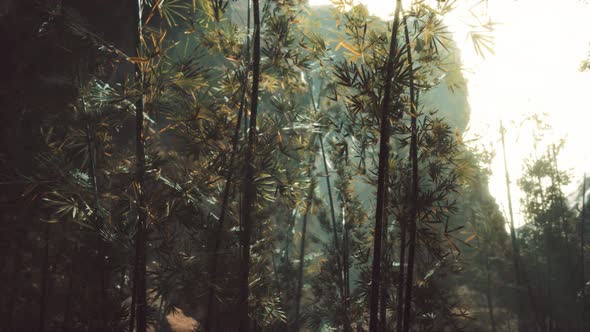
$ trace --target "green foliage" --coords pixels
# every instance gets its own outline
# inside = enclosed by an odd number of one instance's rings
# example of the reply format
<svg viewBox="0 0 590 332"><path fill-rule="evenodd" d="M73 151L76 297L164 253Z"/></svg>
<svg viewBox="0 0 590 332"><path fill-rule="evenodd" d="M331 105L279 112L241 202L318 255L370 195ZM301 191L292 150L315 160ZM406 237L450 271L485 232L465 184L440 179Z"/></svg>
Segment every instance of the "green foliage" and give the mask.
<svg viewBox="0 0 590 332"><path fill-rule="evenodd" d="M136 5L109 3L102 12L96 5L67 3L21 11L28 18L14 26L26 38L26 57L20 65L35 73L33 53L50 50L51 66L32 76L19 78L10 94L14 96L1 129L3 138L21 140L26 147L8 146L1 154L3 236L8 264L2 270L7 329L41 330L120 331L129 329L135 245L138 232L137 215L146 212L146 269L149 324L160 330L170 328L167 316L179 309L199 323L210 321L213 330L238 330L239 303L245 183L243 175L247 165L253 167L253 219L248 281L251 320L262 330L309 329L363 330L367 328L374 232L372 225L377 168L380 110L383 103L391 26L369 15L365 6L335 0L336 11L316 13L326 22L315 29L306 16L311 11L303 1L267 1L262 11L260 92L255 151L246 161L252 75L245 1L156 0L144 2L140 43L136 44L138 28L129 22L138 15ZM399 264L400 230L413 206L416 210L418 239L413 303L414 330L468 330L472 316L458 294L460 272L464 267L479 280L491 275L507 281L504 220L486 190L489 167L478 163L490 157L468 150L448 119L455 110L442 109L419 98L410 101L410 89L423 96L443 85L442 74L460 75L460 65L452 61L454 49L443 18L452 6L452 1L432 7L425 1L416 1L403 14L410 29L408 46L400 28L397 51L392 59L394 73L388 117L392 131L387 190L389 216L383 259L386 316L391 327L396 318ZM567 258L574 241L575 222L559 187L568 181L565 173L556 171L548 155L527 168L527 175L519 182L528 195L525 203L531 228L522 230L523 256L536 265L527 267L531 275L545 262L534 254L540 250L549 252L556 271L572 269ZM410 198L412 165L408 157L413 115L417 125L419 191L415 202ZM555 321L569 318L557 307L571 305L579 288L553 283ZM143 110L143 143L145 147L145 174L140 181L136 176L139 160L134 139L137 110ZM490 289L462 280L473 292L486 293ZM497 305L512 309L506 290ZM479 52L489 47L489 38L479 37ZM532 280L535 291L543 286L541 280ZM462 85L444 81L458 90ZM24 32L39 30L34 37Z"/></svg>

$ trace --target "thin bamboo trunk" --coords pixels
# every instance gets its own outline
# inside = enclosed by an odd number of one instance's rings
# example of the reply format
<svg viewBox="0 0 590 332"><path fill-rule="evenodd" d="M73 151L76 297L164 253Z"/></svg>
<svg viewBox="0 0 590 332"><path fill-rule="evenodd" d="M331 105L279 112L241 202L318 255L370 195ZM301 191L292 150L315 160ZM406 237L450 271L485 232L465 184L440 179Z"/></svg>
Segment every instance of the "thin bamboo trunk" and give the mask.
<svg viewBox="0 0 590 332"><path fill-rule="evenodd" d="M491 330L493 332L497 331L494 313L493 296L492 292L491 279L490 261L489 252L489 247L486 247L484 254L485 256L486 282L486 300L487 304ZM480 232L477 228L475 218L475 211L471 208L472 222L476 234L479 234ZM480 243L480 236L477 236L477 246L482 250Z"/></svg>
<svg viewBox="0 0 590 332"><path fill-rule="evenodd" d="M90 177L93 190L94 200L94 221L97 228L101 227L100 222L100 196L98 187L98 183L96 171L96 148L94 139L95 135L91 134L91 126L87 121L86 126L86 135L89 164L88 170ZM104 261L105 257L104 242L99 233L97 237L98 245L99 267L98 267L100 275L99 281L100 297L100 309L101 319L100 328L104 330L106 329L107 312L107 294L105 274L105 266ZM82 106L84 110L84 113L88 114L86 108L86 102L84 97L82 95ZM76 252L79 246L76 243Z"/></svg>
<svg viewBox="0 0 590 332"><path fill-rule="evenodd" d="M345 278L344 274L343 261L344 258L341 249L337 232L337 227L334 203L332 194L331 183L327 161L326 155L323 142L323 138L321 134L319 134L318 139L320 143L320 152L322 156L322 161L324 169L329 201L333 239L335 248L337 269L338 271L338 281L339 293L345 308L345 329L349 331L350 327L346 302L347 300L344 283ZM318 112L313 90L312 82L310 78L310 90L311 100L314 112Z"/></svg>
<svg viewBox="0 0 590 332"><path fill-rule="evenodd" d="M313 194L317 183L312 179L316 156L315 151L315 144L310 142L311 147L310 150L310 154L308 162L309 168L307 176L311 181L310 186L307 193L305 210L302 222L301 239L300 243L299 262L296 295L296 301L294 325L295 330L299 329L300 319L300 308L301 302L305 261L305 249L307 230L308 217L312 207L313 201Z"/></svg>
<svg viewBox="0 0 590 332"><path fill-rule="evenodd" d="M565 217L564 219L564 215L566 208L563 203L561 185L561 178L560 176L557 162L556 149L555 145L553 143L552 148L552 158L555 176L555 185L558 191L559 199L558 203L560 208L560 213L559 217L561 222L563 234L564 237L567 241L568 232L567 223ZM554 181L552 176L552 182Z"/></svg>
<svg viewBox="0 0 590 332"><path fill-rule="evenodd" d="M548 301L547 320L543 319L543 323L547 323L548 326L541 326L545 330L551 331L552 311L552 301L553 303L551 292L551 262L550 251L545 250L545 255L547 262L546 276L546 280L547 298L551 300ZM547 205L540 175L538 173L536 177L541 200L541 209L544 210ZM549 247L548 246L549 242L547 237L550 231L546 225L545 227L545 248ZM537 146L535 141L534 146L534 153L536 161L538 159L537 154ZM533 294L530 288L530 284L527 284L529 294ZM537 262L538 260L537 256L537 252L535 252L535 257L534 261Z"/></svg>
<svg viewBox="0 0 590 332"><path fill-rule="evenodd" d="M344 302L344 306L347 324L346 329L349 330L351 329L350 325L348 321L348 317L350 309L350 282L349 278L350 270L349 243L349 233L346 220L346 213L345 209L346 205L345 199L342 203L341 213L343 230L343 260Z"/></svg>
<svg viewBox="0 0 590 332"><path fill-rule="evenodd" d="M71 260L68 267L69 268L68 275L68 283L63 315L62 326L62 331L66 332L70 330L71 321L72 301L73 289L74 285L75 267L76 266L75 255L71 257ZM63 231L71 234L73 239L77 238L74 233L74 228L72 223L65 223ZM72 247L73 252L76 253L79 251L78 243L74 240Z"/></svg>
<svg viewBox="0 0 590 332"><path fill-rule="evenodd" d="M550 230L548 226L545 229L545 254L547 262L546 270L547 278L546 282L547 292L547 316L548 324L547 331L552 332L553 330L553 305L552 284L551 280L552 276L552 259L550 250L548 249L550 244L549 234Z"/></svg>
<svg viewBox="0 0 590 332"><path fill-rule="evenodd" d="M333 240L335 244L335 250L337 258L337 266L339 277L339 288L341 297L344 301L345 296L344 289L343 271L342 262L342 254L338 236L337 231L337 226L336 221L334 204L332 194L331 184L328 166L323 142L323 138L320 134L319 138L323 164L325 175L326 183L328 194L331 217L332 225Z"/></svg>
<svg viewBox="0 0 590 332"><path fill-rule="evenodd" d="M558 193L558 203L560 208L559 213L559 220L560 218L563 234L566 241L568 240L568 235L569 231L565 214L568 208L564 205L563 198L563 193L561 188L562 182L561 177L559 171L557 160L557 154L555 144L552 144L552 149L553 163L555 178L555 185L557 189ZM553 291L549 287L549 314L551 315L550 322L550 332L552 332L556 327L557 322L553 318L553 301L551 292ZM551 274L549 277L549 286L551 286ZM551 263L550 259L548 262Z"/></svg>
<svg viewBox="0 0 590 332"><path fill-rule="evenodd" d="M510 179L507 164L505 142L504 135L505 137L505 129L500 121L501 140L503 152L503 159L505 174L505 180L507 192L508 205L510 221L509 225L511 242L513 254L512 255L515 272L515 280L520 293L522 287L522 283L520 275L519 256L519 251L515 232L513 212L510 185ZM523 305L519 293L517 298L519 310L517 314L518 320L518 332L524 332L523 315Z"/></svg>
<svg viewBox="0 0 590 332"><path fill-rule="evenodd" d="M385 332L388 330L387 317L386 315L387 311L387 297L388 299L387 284L385 279L381 284L380 296L379 313L379 322L380 326L379 330L383 332Z"/></svg>
<svg viewBox="0 0 590 332"><path fill-rule="evenodd" d="M388 278L384 277L381 283L380 295L379 314L379 331L386 332L388 327L387 320L387 300L389 296L388 291ZM387 255L387 251L385 251L382 256L382 265L381 270L385 277L389 271L388 272L387 266L388 262ZM383 228L383 243L386 248L388 247L387 235L388 224L387 220L385 218Z"/></svg>
<svg viewBox="0 0 590 332"><path fill-rule="evenodd" d="M370 313L369 328L371 332L378 332L379 324L379 294L381 283L381 278L383 227L384 222L387 218L387 181L389 174L389 150L390 128L389 124L390 118L390 112L394 57L397 50L397 35L399 27L399 18L401 7L401 0L397 0L392 30L390 45L386 67L383 100L380 111L380 132L379 157L377 187L377 198L375 219L374 236L373 256L371 277L370 304Z"/></svg>
<svg viewBox="0 0 590 332"><path fill-rule="evenodd" d="M403 303L404 289L405 265L406 239L407 229L405 218L401 218L399 221L400 231L400 243L399 266L398 286L397 291L397 309L396 332L402 332L403 328L404 307Z"/></svg>
<svg viewBox="0 0 590 332"><path fill-rule="evenodd" d="M383 219L383 227L382 242L386 249L382 252L381 273L385 276L382 281L380 286L380 290L379 319L379 330L383 332L388 332L387 313L387 300L389 296L388 289L388 278L386 277L390 271L388 267L389 262L388 259L388 253L387 248L389 247L388 240L388 218Z"/></svg>
<svg viewBox="0 0 590 332"><path fill-rule="evenodd" d="M409 237L408 242L408 266L407 268L404 304L404 312L403 331L408 332L412 323L411 306L412 300L413 280L416 244L416 234L418 206L418 183L419 179L418 170L418 152L417 133L418 101L418 97L415 93L414 82L414 74L411 47L407 22L407 16L404 19L404 30L407 54L409 66L410 88L411 135L410 144L410 158L412 170L410 197L410 217L408 220L408 233Z"/></svg>
<svg viewBox="0 0 590 332"><path fill-rule="evenodd" d="M299 263L297 283L296 296L296 310L294 322L294 327L296 330L299 328L301 296L302 296L303 279L305 262L305 249L307 229L307 225L309 213L311 209L313 198L313 192L315 188L314 182L312 181L310 188L307 194L306 202L306 206L304 216L302 222L301 239L300 244ZM308 175L310 178L312 172L310 167Z"/></svg>
<svg viewBox="0 0 590 332"><path fill-rule="evenodd" d="M219 224L216 231L214 249L210 269L210 279L209 292L207 310L205 322L205 331L211 331L211 315L213 310L215 295L215 288L217 280L217 270L219 249L221 244L221 236L224 226L225 219L229 204L230 193L234 172L233 168L237 151L240 127L246 103L247 82L243 83L242 92L237 120L232 139L232 146L229 164L225 184L219 218ZM248 79L250 56L250 37L249 33L250 27L250 3L248 0L247 25L247 30L246 51L248 55L246 61L245 81Z"/></svg>
<svg viewBox="0 0 590 332"><path fill-rule="evenodd" d="M251 227L255 220L255 212L256 190L254 180L255 170L254 161L257 138L257 116L260 76L261 47L260 26L260 15L259 0L253 0L254 37L253 38L253 61L252 65L253 75L251 98L251 106L248 139L248 145L246 151L246 159L243 196L242 251L242 258L240 282L240 295L239 299L240 313L239 311L240 331L245 332L249 331L250 327L249 310L249 283L250 259Z"/></svg>
<svg viewBox="0 0 590 332"><path fill-rule="evenodd" d="M507 165L505 142L505 129L500 121L501 141L503 152L503 160L505 172L505 179L507 191L508 207L509 211L510 223L509 227L512 247L513 251L513 263L515 271L515 279L519 293L524 286L522 275L522 272L520 266L520 253L516 237L511 196L510 183L510 178ZM526 329L526 325L523 319L524 311L524 306L521 299L521 295L517 294L518 308L518 332L524 332ZM534 298L530 284L527 282L526 286L529 299L535 315L535 320L538 326L542 329L543 325L539 320Z"/></svg>
<svg viewBox="0 0 590 332"><path fill-rule="evenodd" d="M283 290L281 286L280 280L279 280L277 271L278 271L276 264L275 253L276 252L271 252L271 257L273 272L273 277L275 284L275 288L277 289L278 293L278 297L281 298L283 297Z"/></svg>
<svg viewBox="0 0 590 332"><path fill-rule="evenodd" d="M141 101L136 105L135 118L135 147L136 169L134 184L136 195L136 210L137 216L136 223L135 246L134 291L135 299L132 310L135 314L137 332L146 332L147 328L147 322L146 269L146 231L147 215L145 197L145 188L144 184L145 168L144 124L144 113L146 104L145 87L145 74L141 64L136 65L136 75L140 84L141 94ZM143 55L143 46L141 41L143 32L143 25L144 1L138 2L138 23L137 54L140 59Z"/></svg>

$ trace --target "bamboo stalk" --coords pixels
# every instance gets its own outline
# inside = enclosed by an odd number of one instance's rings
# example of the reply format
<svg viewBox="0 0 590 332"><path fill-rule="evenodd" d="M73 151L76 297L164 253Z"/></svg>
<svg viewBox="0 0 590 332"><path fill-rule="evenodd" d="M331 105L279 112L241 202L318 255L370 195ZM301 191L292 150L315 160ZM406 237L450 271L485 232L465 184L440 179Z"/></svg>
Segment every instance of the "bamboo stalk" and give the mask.
<svg viewBox="0 0 590 332"><path fill-rule="evenodd" d="M344 293L343 270L341 264L342 255L339 240L337 233L337 229L334 204L332 193L330 177L327 162L323 141L323 137L320 135L319 139L320 143L320 149L322 157L327 189L328 193L329 203L331 216L332 226L333 240L335 244L335 249L337 257L337 266L339 273L339 282L340 294L343 299L345 297Z"/></svg>
<svg viewBox="0 0 590 332"><path fill-rule="evenodd" d="M221 242L221 234L223 230L227 211L228 209L231 185L233 180L233 166L234 166L239 138L240 127L246 103L247 82L244 81L236 125L234 131L232 141L232 146L228 170L226 178L219 218L219 222L215 236L215 240L213 254L211 261L210 274L209 292L207 310L205 324L205 331L211 331L211 314L213 310L215 294L215 285L217 281L217 275L218 255ZM248 79L250 56L250 37L249 33L250 27L250 3L248 0L248 12L246 46L247 57L246 64L245 81Z"/></svg>
<svg viewBox="0 0 590 332"><path fill-rule="evenodd" d="M518 289L520 290L522 286L522 283L520 275L519 256L519 250L516 238L515 230L510 186L510 178L507 165L505 142L505 130L501 121L500 123L501 141L503 152L503 161L505 173L505 179L507 194L510 223L509 225L511 242L513 254L512 255L515 272L515 278ZM519 309L518 316L518 332L524 332L523 317L523 306L519 295L518 302Z"/></svg>
<svg viewBox="0 0 590 332"><path fill-rule="evenodd" d="M239 299L240 313L240 331L244 332L248 332L250 328L249 309L249 285L248 280L250 268L250 257L251 229L252 225L255 220L255 208L256 192L254 180L255 167L253 161L255 154L257 138L257 118L260 75L261 49L260 17L259 0L253 0L253 14L254 26L253 49L253 79L251 95L251 105L248 141L245 158L246 163L245 167L243 197L242 247L242 258L240 282L240 294Z"/></svg>
<svg viewBox="0 0 590 332"><path fill-rule="evenodd" d="M519 291L524 287L525 281L527 279L520 267L520 253L515 230L510 185L510 178L507 166L505 139L505 129L501 121L500 122L501 141L503 152L503 161L505 172L505 178L509 212L509 224L511 241L513 252L513 263L515 270L515 280ZM533 309L536 323L540 328L544 328L539 316L538 311L530 283L526 281L526 286L530 303ZM523 332L527 328L523 321L524 307L519 295L518 300L519 305L518 320L518 331Z"/></svg>
<svg viewBox="0 0 590 332"><path fill-rule="evenodd" d="M378 312L380 284L381 283L382 237L384 220L387 220L387 181L389 173L389 140L390 136L389 119L394 60L394 56L397 50L397 35L399 27L399 18L401 7L401 0L397 0L392 30L389 52L387 60L384 87L384 98L381 106L380 129L379 158L377 186L377 198L375 220L373 256L371 278L370 305L370 313L369 328L371 332L377 332L379 325Z"/></svg>
<svg viewBox="0 0 590 332"><path fill-rule="evenodd" d="M326 155L323 142L323 138L321 134L318 134L318 139L320 143L320 149L328 194L331 218L332 232L336 255L336 261L338 273L338 281L339 293L345 308L345 330L351 329L349 324L347 308L346 304L345 281L343 265L343 259L344 259L337 232L337 226L335 214L335 206L334 204L331 186L331 181L328 167ZM314 112L318 112L317 106L313 92L312 83L310 78L310 92L311 100Z"/></svg>
<svg viewBox="0 0 590 332"><path fill-rule="evenodd" d="M406 238L407 230L405 218L401 218L399 222L400 224L400 239L399 268L399 272L397 294L397 309L396 332L402 332L403 328L404 307L403 303L404 289L404 284L403 282L405 275Z"/></svg>
<svg viewBox="0 0 590 332"><path fill-rule="evenodd" d="M410 85L410 101L411 123L410 158L412 168L412 172L410 196L410 217L408 220L408 264L405 282L406 282L405 290L404 307L403 332L409 332L412 321L411 307L413 284L414 265L415 257L418 204L418 183L419 179L418 168L418 148L417 137L418 97L415 93L414 80L414 73L411 47L407 22L407 16L404 19L404 30L408 61L409 65Z"/></svg>
<svg viewBox="0 0 590 332"><path fill-rule="evenodd" d="M96 148L94 139L96 135L91 135L91 127L89 121L86 124L86 137L89 162L88 170L92 184L94 198L95 210L94 217L95 227L100 227L100 217L99 213L100 207L100 196L98 187L98 183L96 171ZM99 287L101 291L101 317L102 321L100 325L102 329L106 329L106 320L107 312L106 314L107 295L104 258L105 257L104 248L104 242L99 234L97 238L98 242L98 247L100 278L100 283ZM83 94L81 99L82 103L82 107L85 114L88 114L86 108L86 101ZM76 243L76 251L78 250L78 246Z"/></svg>
<svg viewBox="0 0 590 332"><path fill-rule="evenodd" d="M147 326L146 266L146 246L145 231L147 219L147 215L144 188L145 164L144 127L144 114L146 101L145 90L145 74L141 64L136 64L136 74L140 84L141 90L141 101L136 105L135 116L135 146L136 168L134 182L136 194L136 208L137 212L135 242L135 257L134 280L133 286L134 292L132 299L132 311L135 315L136 332L146 332ZM138 24L137 53L140 58L143 56L143 47L142 43L144 2L139 0L138 7ZM132 323L129 330L133 330Z"/></svg>
<svg viewBox="0 0 590 332"><path fill-rule="evenodd" d="M307 193L305 210L302 222L301 239L300 243L299 262L296 295L296 310L294 324L295 329L299 329L301 296L303 284L303 279L305 262L305 249L307 229L308 218L313 202L313 194L315 187L315 182L312 178L313 168L313 164L315 161L315 156L313 143L308 163L310 168L307 175L312 181Z"/></svg>

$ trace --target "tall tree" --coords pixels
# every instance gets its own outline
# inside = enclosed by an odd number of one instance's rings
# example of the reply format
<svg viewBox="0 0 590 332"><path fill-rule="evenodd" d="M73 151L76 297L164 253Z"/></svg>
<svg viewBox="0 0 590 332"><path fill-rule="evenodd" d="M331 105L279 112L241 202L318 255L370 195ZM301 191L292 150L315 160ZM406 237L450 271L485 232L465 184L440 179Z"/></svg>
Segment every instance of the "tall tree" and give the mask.
<svg viewBox="0 0 590 332"><path fill-rule="evenodd" d="M338 269L338 286L342 300L345 301L345 294L343 261L343 252L341 249L338 233L335 210L335 205L334 203L330 176L326 154L323 141L325 138L319 135L318 139L320 143L320 152L322 156L322 161L326 183L330 213L333 239L335 248L337 269ZM317 113L314 96L312 92L311 96L314 109Z"/></svg>
<svg viewBox="0 0 590 332"><path fill-rule="evenodd" d="M507 164L505 141L505 130L501 121L500 124L500 130L502 147L504 171L505 173L505 181L508 204L509 216L509 225L512 250L512 257L516 284L519 290L522 289L523 284L521 279L520 266L520 253L517 241L515 228L514 225L514 220L512 202L510 184L510 177ZM523 332L524 328L523 313L524 315L523 305L519 295L517 298L518 304L518 328L519 332Z"/></svg>
<svg viewBox="0 0 590 332"><path fill-rule="evenodd" d="M133 283L132 306L131 310L135 315L137 332L146 332L147 328L146 261L146 238L147 216L144 179L145 175L146 159L144 141L144 115L146 103L145 89L147 88L145 84L145 74L142 62L141 60L136 63L136 80L139 86L141 95L139 100L135 106L135 172L133 186L136 202L135 206L136 210L135 249L134 273ZM137 57L141 59L145 57L143 50L144 9L145 5L145 1L141 0L138 3L136 21L137 19L137 32L136 47ZM133 331L133 321L129 329Z"/></svg>
<svg viewBox="0 0 590 332"><path fill-rule="evenodd" d="M410 209L409 217L407 221L408 233L408 263L405 284L403 326L403 332L409 331L411 324L411 316L412 296L416 243L416 236L418 205L418 187L419 183L418 164L418 131L417 127L418 109L418 96L416 95L414 83L414 73L410 38L408 29L407 18L404 18L404 31L407 50L407 56L409 68L410 109L411 123L410 153L411 175L411 184L409 201Z"/></svg>
<svg viewBox="0 0 590 332"><path fill-rule="evenodd" d="M308 176L310 180L309 187L305 201L305 205L302 223L299 259L299 265L297 275L297 285L295 301L296 301L295 310L294 327L297 329L300 325L301 300L302 294L305 260L305 251L308 219L312 208L314 193L316 183L313 178L313 165L315 162L315 145L312 140L310 143L310 153L308 163L309 170L308 171Z"/></svg>
<svg viewBox="0 0 590 332"><path fill-rule="evenodd" d="M239 299L240 311L240 331L246 332L250 330L249 309L249 289L250 251L251 235L253 224L256 219L256 191L254 179L255 173L255 164L257 133L257 119L260 76L261 46L261 28L259 0L253 0L253 23L254 27L253 38L252 79L252 88L250 102L250 112L248 138L247 146L245 154L245 161L244 184L242 200L242 209L243 213L241 234L242 240L242 262L240 282L240 295Z"/></svg>
<svg viewBox="0 0 590 332"><path fill-rule="evenodd" d="M232 184L234 173L234 167L240 133L240 128L244 112L246 105L247 85L248 76L250 65L250 18L251 14L250 1L248 1L247 20L246 53L246 58L244 62L246 68L242 85L241 97L239 106L238 115L232 139L229 166L225 178L225 183L219 215L219 220L215 236L213 252L210 265L210 280L205 328L206 332L211 330L212 319L211 317L213 309L215 296L215 290L217 279L218 254L221 243L221 235L223 230L227 212L229 207L230 195L230 191ZM215 5L220 6L220 0L215 0ZM217 11L215 10L217 21L219 21ZM230 2L228 1L225 6Z"/></svg>
<svg viewBox="0 0 590 332"><path fill-rule="evenodd" d="M383 89L383 99L380 110L380 119L379 160L377 186L377 199L375 215L373 254L371 281L370 308L370 314L369 327L370 331L374 332L378 331L379 323L378 319L379 305L379 295L381 279L382 254L383 234L383 226L387 216L387 179L389 175L390 125L390 111L394 61L397 50L397 37L399 26L399 19L401 7L401 0L397 0L390 42L389 52L385 69L385 81Z"/></svg>

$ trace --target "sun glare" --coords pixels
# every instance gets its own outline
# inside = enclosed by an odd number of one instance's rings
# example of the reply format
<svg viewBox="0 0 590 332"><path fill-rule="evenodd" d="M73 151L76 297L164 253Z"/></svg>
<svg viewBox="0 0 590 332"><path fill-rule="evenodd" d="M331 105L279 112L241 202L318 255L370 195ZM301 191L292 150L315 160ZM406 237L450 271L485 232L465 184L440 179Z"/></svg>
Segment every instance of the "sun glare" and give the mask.
<svg viewBox="0 0 590 332"><path fill-rule="evenodd" d="M479 135L479 143L491 146L497 155L492 164L493 175L490 181L490 189L503 211L507 208L507 204L499 129L499 124L502 120L507 130L506 137L508 167L512 181L513 201L516 225L522 224L523 220L520 210L520 201L522 194L515 182L522 174L523 165L527 158L532 157L534 148L530 126L520 126L526 116L534 114L546 114L546 121L553 126L537 149L542 152L547 145L565 139L565 145L558 160L559 168L571 171L573 182L563 190L573 197L584 172L590 173L590 150L586 148L586 129L590 120L590 111L581 106L587 104L587 95L590 84L590 73L578 71L580 64L589 52L590 31L587 27L587 19L590 15L590 6L578 0L549 1L517 0L489 0L484 10L491 21L495 23L493 54L486 54L484 58L477 54L469 37L469 8L459 8L446 19L460 50L467 84L471 113L467 136ZM383 19L391 19L395 1L363 0L370 13ZM329 5L331 0L311 0L310 5Z"/></svg>

